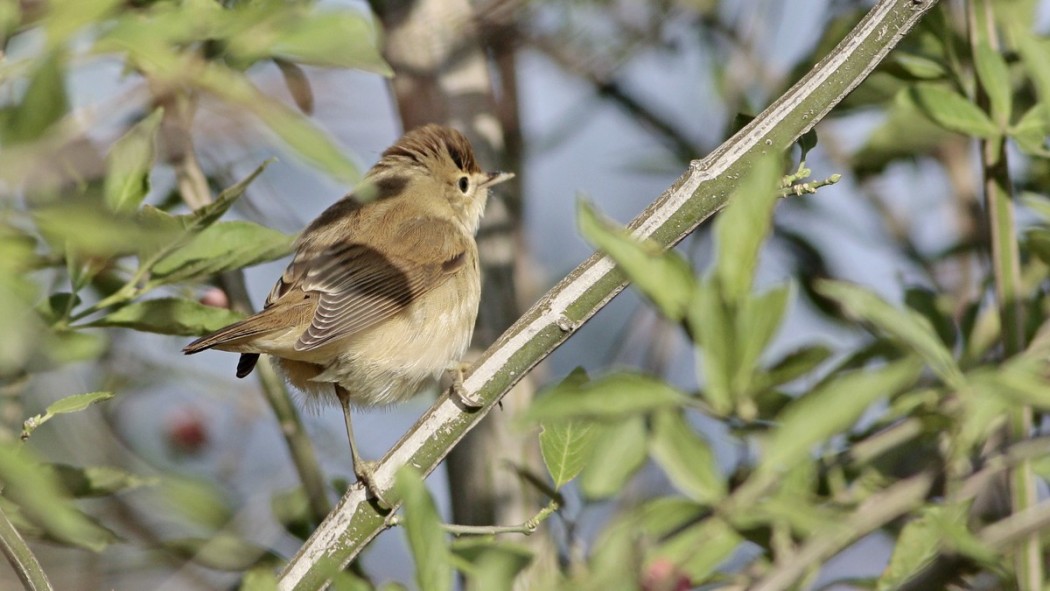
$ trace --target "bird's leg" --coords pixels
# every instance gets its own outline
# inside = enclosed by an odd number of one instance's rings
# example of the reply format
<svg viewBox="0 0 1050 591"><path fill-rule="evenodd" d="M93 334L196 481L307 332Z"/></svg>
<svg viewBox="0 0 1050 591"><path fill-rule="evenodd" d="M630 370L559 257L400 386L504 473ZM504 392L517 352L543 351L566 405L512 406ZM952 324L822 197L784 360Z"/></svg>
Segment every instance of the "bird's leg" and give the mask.
<svg viewBox="0 0 1050 591"><path fill-rule="evenodd" d="M335 391L343 410L346 429L353 462L353 471L359 482L363 484L368 492L374 497L382 507L387 508L392 507L383 497L380 490L376 486L374 480L375 463L363 460L359 454L352 427L349 391L335 383Z"/></svg>
<svg viewBox="0 0 1050 591"><path fill-rule="evenodd" d="M463 383L464 377L464 373L471 365L465 362L455 362L446 369L452 378L451 391L460 401L463 404L469 408L475 409L483 406L484 401L475 394L469 393L465 388Z"/></svg>

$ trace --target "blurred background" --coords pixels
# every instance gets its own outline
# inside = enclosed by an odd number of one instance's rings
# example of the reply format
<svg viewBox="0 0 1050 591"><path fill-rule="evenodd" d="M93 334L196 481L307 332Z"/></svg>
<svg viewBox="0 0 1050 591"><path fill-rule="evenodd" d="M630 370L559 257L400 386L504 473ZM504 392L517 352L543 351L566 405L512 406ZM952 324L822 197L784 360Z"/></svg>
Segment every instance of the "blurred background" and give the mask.
<svg viewBox="0 0 1050 591"><path fill-rule="evenodd" d="M299 140L241 95L199 82L191 107L168 101L166 113L187 115L167 121L144 203L176 208L185 177L177 135L189 135L206 186L221 190L276 157L223 219L249 221L292 236L349 188L408 125L434 119L462 128L480 147L482 167L517 171L517 184L496 192L480 240L488 274L476 345L488 346L509 323L594 250L576 231L576 203L585 198L610 217L625 224L738 127L740 115L755 115L813 66L873 3L853 0L500 0L451 3L423 19L425 29L443 30L456 42L468 37L483 67L438 83L453 108L429 104L425 81L403 86L448 39L432 39L407 17L403 2L307 2L309 14L336 15L361 24L359 41L379 49L395 76L384 78L382 62L363 51L358 63L324 63L324 59L242 59L235 67L267 100L308 120L348 162L301 148L314 136ZM43 458L75 466L120 467L120 493L83 501L83 508L123 539L99 555L46 542L32 543L57 589L224 589L236 586L242 568L263 553L287 559L302 543L290 530L302 514L301 477L257 379L234 379L236 355L211 351L188 358L179 353L190 337L111 327L85 331L92 337L64 362L29 368L34 352L5 343L0 352L21 368L0 381L4 439L17 440L24 420L72 392L113 391L116 397L78 414L52 419L31 434L30 445ZM763 252L758 287L794 278L798 286L785 322L768 354L772 358L811 343L842 351L862 337L829 315L808 287L819 277L837 277L869 286L898 302L907 288L956 294L962 303L977 294L985 263L967 247L979 238L974 143L934 126L898 97L904 83L938 77L929 38L964 28L956 3L946 2L848 100L817 126L819 144L806 160L816 179L842 173L840 183L778 204L773 237ZM164 2L70 2L26 0L1 4L0 19L8 27L0 63L0 107L20 108L36 63L61 43L68 132L61 159L54 145L8 159L0 178L0 215L18 225L19 212L36 201L34 167L76 162L77 172L41 193L101 175L106 148L186 80L145 81L128 68L125 10L161 18ZM629 289L558 350L489 417L514 441L513 464L536 467L535 433L512 419L535 389L562 378L578 366L597 376L613 367L639 367L690 391L700 386L693 347L679 329L665 322ZM539 506L521 491L523 508L472 516L471 464L494 475L511 474L502 460L467 455L451 478L442 468L427 480L447 521L522 521ZM297 404L332 502L352 475L339 408ZM359 410L355 420L364 458L380 458L433 401L432 392L397 407ZM585 546L616 508L615 502L583 504L569 496L564 520L553 520L551 556ZM411 581L403 535L396 530L382 534L364 555L361 567L375 581ZM889 549L868 539L823 575L871 576L883 569ZM288 259L278 258L246 268L242 279L250 305L258 308ZM236 297L228 283L203 281L164 286L157 292L221 305ZM703 227L678 247L700 272L712 261L711 234ZM722 425L698 422L727 468L741 452ZM617 503L657 494L669 484L657 470L644 470ZM38 294L60 291L64 270L44 268L27 276ZM1050 170L1018 153L1018 182L1036 188ZM1032 13L1037 32L1050 26L1050 2L1017 2ZM6 563L0 565L0 589L21 589ZM473 83L487 92L481 107L464 97ZM16 318L0 319L0 333L20 334ZM228 47L253 31L223 32ZM0 154L25 146L8 140ZM183 36L202 24L189 18ZM202 39L202 51L220 51ZM55 42L63 25L72 32Z"/></svg>

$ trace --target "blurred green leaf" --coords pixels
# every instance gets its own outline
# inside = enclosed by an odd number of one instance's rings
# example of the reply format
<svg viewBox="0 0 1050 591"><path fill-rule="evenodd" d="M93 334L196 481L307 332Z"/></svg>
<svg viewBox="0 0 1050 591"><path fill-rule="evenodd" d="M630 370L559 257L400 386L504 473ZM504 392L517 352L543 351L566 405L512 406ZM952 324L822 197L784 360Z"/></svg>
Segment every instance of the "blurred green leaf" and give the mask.
<svg viewBox="0 0 1050 591"><path fill-rule="evenodd" d="M844 282L826 280L818 283L817 289L821 294L838 302L851 317L870 323L883 333L893 338L922 357L931 368L945 383L954 388L964 387L965 379L950 351L944 346L930 322L915 311L896 309L876 295L859 286Z"/></svg>
<svg viewBox="0 0 1050 591"><path fill-rule="evenodd" d="M342 182L356 184L360 179L358 168L346 157L345 150L337 146L330 137L301 114L259 92L244 75L214 64L210 64L195 81L202 87L229 102L253 113L302 158Z"/></svg>
<svg viewBox="0 0 1050 591"><path fill-rule="evenodd" d="M1044 113L1043 118L1050 122L1050 43L1047 39L1038 37L1029 30L1028 22L1023 26L1013 27L1010 32L1026 70L1035 85Z"/></svg>
<svg viewBox="0 0 1050 591"><path fill-rule="evenodd" d="M633 414L649 412L657 409L681 406L690 403L687 396L665 382L646 375L630 373L617 373L582 384L564 382L555 386L536 399L524 414L526 420L540 422L591 417L611 419L624 417Z"/></svg>
<svg viewBox="0 0 1050 591"><path fill-rule="evenodd" d="M270 569L257 567L250 570L244 575L239 588L240 591L278 591L276 574Z"/></svg>
<svg viewBox="0 0 1050 591"><path fill-rule="evenodd" d="M123 4L121 0L50 0L43 22L46 33L47 43L50 48L56 48L65 45L75 35L83 29L102 22L110 14Z"/></svg>
<svg viewBox="0 0 1050 591"><path fill-rule="evenodd" d="M436 508L419 472L410 466L400 468L396 476L396 487L404 505L403 512L403 524L409 547L416 564L416 580L419 588L437 591L449 591L452 587L452 569L447 541Z"/></svg>
<svg viewBox="0 0 1050 591"><path fill-rule="evenodd" d="M308 498L303 487L299 486L293 489L274 494L271 499L271 510L276 520L291 534L303 540L308 538L314 527Z"/></svg>
<svg viewBox="0 0 1050 591"><path fill-rule="evenodd" d="M651 551L645 563L651 569L655 562L662 559L669 561L678 568L688 581L689 586L694 586L704 583L715 573L717 568L725 562L737 551L744 540L729 524L717 517L711 517L693 524L663 541Z"/></svg>
<svg viewBox="0 0 1050 591"><path fill-rule="evenodd" d="M778 199L777 190L780 172L780 159L768 156L755 163L729 201L724 211L715 220L715 231L717 250L717 259L714 274L719 291L727 302L734 303L740 301L750 293L761 246L771 230L773 210Z"/></svg>
<svg viewBox="0 0 1050 591"><path fill-rule="evenodd" d="M945 294L940 294L930 289L918 287L913 287L905 289L904 302L908 307L922 315L934 329L940 341L948 348L954 347L957 337L957 329L951 315L951 299Z"/></svg>
<svg viewBox="0 0 1050 591"><path fill-rule="evenodd" d="M291 251L294 237L247 221L216 222L198 234L182 247L159 259L151 269L151 282L161 284L200 279L230 270L243 268L282 257Z"/></svg>
<svg viewBox="0 0 1050 591"><path fill-rule="evenodd" d="M559 489L578 475L590 458L597 440L598 430L594 423L582 420L572 420L570 421L554 421L543 425L539 438L540 448L543 460L554 483L555 489Z"/></svg>
<svg viewBox="0 0 1050 591"><path fill-rule="evenodd" d="M4 483L3 495L17 504L29 519L44 529L48 534L58 541L98 552L117 539L112 533L98 525L76 507L53 473L35 459L26 447L17 448L0 444L0 482Z"/></svg>
<svg viewBox="0 0 1050 591"><path fill-rule="evenodd" d="M737 315L734 309L725 302L712 282L704 280L694 292L688 313L688 322L696 343L699 347L700 363L705 381L702 394L717 414L724 415L730 412L733 407L733 380L736 364L736 339L739 335L736 326Z"/></svg>
<svg viewBox="0 0 1050 591"><path fill-rule="evenodd" d="M222 571L244 571L259 566L276 567L282 563L281 558L268 549L248 541L230 532L219 531L207 538L181 538L164 540L161 545L173 554L205 567Z"/></svg>
<svg viewBox="0 0 1050 591"><path fill-rule="evenodd" d="M76 498L104 496L123 492L146 486L155 485L160 481L156 478L142 477L112 466L99 466L77 467L64 464L54 464L50 466L64 486Z"/></svg>
<svg viewBox="0 0 1050 591"><path fill-rule="evenodd" d="M761 355L769 345L781 325L793 292L791 284L785 284L773 288L761 294L744 298L736 320L737 327L734 342L737 346L733 382L733 391L742 392L750 388L753 377L758 373L757 369Z"/></svg>
<svg viewBox="0 0 1050 591"><path fill-rule="evenodd" d="M80 331L57 329L52 330L42 329L43 338L33 356L27 360L24 369L30 372L39 372L50 371L72 363L96 360L107 351L109 342L107 336L98 332L92 333Z"/></svg>
<svg viewBox="0 0 1050 591"><path fill-rule="evenodd" d="M44 413L26 419L23 424L22 439L28 438L34 430L58 414L67 414L81 411L98 402L112 398L114 393L101 391L74 395L63 398L48 406Z"/></svg>
<svg viewBox="0 0 1050 591"><path fill-rule="evenodd" d="M53 51L36 61L25 91L20 101L13 107L7 107L0 111L0 144L7 146L30 142L41 138L51 127L65 116L69 109L69 101L65 87L64 52Z"/></svg>
<svg viewBox="0 0 1050 591"><path fill-rule="evenodd" d="M199 231L210 226L215 222L242 196L249 186L274 160L270 159L263 162L244 178L221 192L214 201L199 208L186 216L181 216L183 227L188 230Z"/></svg>
<svg viewBox="0 0 1050 591"><path fill-rule="evenodd" d="M716 412L723 414L732 409L734 400L755 392L752 383L761 373L757 369L760 358L780 326L792 292L790 284L774 288L761 295L744 294L735 303L722 299L720 291L706 280L695 292L689 310L688 321L699 347L706 382L704 394Z"/></svg>
<svg viewBox="0 0 1050 591"><path fill-rule="evenodd" d="M158 496L158 514L165 516L177 523L191 522L200 525L209 530L217 530L227 524L233 516L233 509L229 501L218 487L209 481L180 476L170 472L163 475L159 484L148 491Z"/></svg>
<svg viewBox="0 0 1050 591"><path fill-rule="evenodd" d="M978 78L984 91L988 95L992 118L1000 126L1004 128L1010 121L1012 117L1012 86L1008 66L1002 55L983 40L978 43L975 52L975 67Z"/></svg>
<svg viewBox="0 0 1050 591"><path fill-rule="evenodd" d="M33 216L41 233L57 252L71 251L77 257L94 257L109 258L151 251L177 238L179 233L176 228L160 224L157 219L113 212L100 203L76 200L71 200L34 210Z"/></svg>
<svg viewBox="0 0 1050 591"><path fill-rule="evenodd" d="M107 156L107 171L104 187L104 196L106 204L115 211L128 212L136 210L149 191L149 178L155 155L154 145L164 112L163 108L157 108L147 117L134 126L114 144Z"/></svg>
<svg viewBox="0 0 1050 591"><path fill-rule="evenodd" d="M168 335L185 336L200 336L219 329L241 319L242 315L227 309L207 306L194 301L178 298L160 298L135 302L122 307L89 324L94 327L106 327L129 328L141 331Z"/></svg>
<svg viewBox="0 0 1050 591"><path fill-rule="evenodd" d="M580 474L579 487L587 499L602 499L611 497L622 492L628 481L645 463L648 456L646 438L647 432L644 417L635 415L616 423L607 425L595 424L598 434L591 457L585 464Z"/></svg>
<svg viewBox="0 0 1050 591"><path fill-rule="evenodd" d="M812 372L822 363L832 356L831 349L820 345L814 345L801 348L788 354L777 362L767 372L759 372L753 379L752 386L755 391L765 390L789 383Z"/></svg>
<svg viewBox="0 0 1050 591"><path fill-rule="evenodd" d="M924 515L907 523L901 531L896 541L889 563L881 574L876 587L877 591L890 591L898 588L930 563L937 555L941 547L940 531L930 523L930 516L928 512Z"/></svg>
<svg viewBox="0 0 1050 591"><path fill-rule="evenodd" d="M863 178L883 171L889 164L902 159L910 159L934 152L950 136L950 132L937 125L923 115L912 96L905 90L901 90L887 107L888 115L884 120L868 137L864 145L851 156L852 165L859 176Z"/></svg>
<svg viewBox="0 0 1050 591"><path fill-rule="evenodd" d="M838 374L791 404L778 416L777 425L763 446L764 452L758 470L770 473L782 471L807 457L813 446L852 426L869 406L881 398L889 398L905 388L914 384L921 372L923 366L916 359L908 358L879 368Z"/></svg>
<svg viewBox="0 0 1050 591"><path fill-rule="evenodd" d="M1016 123L1008 129L1008 133L1022 151L1027 154L1046 158L1050 156L1050 151L1046 147L1048 136L1050 132L1050 115L1041 103L1037 103L1022 115Z"/></svg>
<svg viewBox="0 0 1050 591"><path fill-rule="evenodd" d="M889 73L901 79L910 81L919 80L941 80L947 78L948 72L943 63L938 60L905 51L895 51L883 62L879 66L879 70Z"/></svg>
<svg viewBox="0 0 1050 591"><path fill-rule="evenodd" d="M674 251L665 251L653 241L642 242L634 238L626 231L601 218L591 205L580 199L577 206L579 228L582 235L616 262L619 267L639 291L655 304L664 316L675 321L681 320L685 313L695 282L690 264Z"/></svg>
<svg viewBox="0 0 1050 591"><path fill-rule="evenodd" d="M947 130L966 135L989 139L998 135L1000 130L980 108L968 99L954 91L939 85L922 83L911 87L910 94L922 112L934 122Z"/></svg>
<svg viewBox="0 0 1050 591"><path fill-rule="evenodd" d="M278 34L272 45L273 56L308 65L359 69L390 77L394 72L380 55L378 48L378 37L371 20L363 13L344 11L318 11L278 29Z"/></svg>
<svg viewBox="0 0 1050 591"><path fill-rule="evenodd" d="M522 545L473 537L454 541L452 551L454 555L470 563L471 568L464 571L467 581L466 590L471 591L511 591L514 587L515 577L529 565L533 557L532 551Z"/></svg>
<svg viewBox="0 0 1050 591"><path fill-rule="evenodd" d="M726 483L719 470L717 461L709 445L686 420L684 414L678 410L663 410L653 414L649 448L653 458L662 468L676 488L698 503L713 504L724 498L726 491Z"/></svg>

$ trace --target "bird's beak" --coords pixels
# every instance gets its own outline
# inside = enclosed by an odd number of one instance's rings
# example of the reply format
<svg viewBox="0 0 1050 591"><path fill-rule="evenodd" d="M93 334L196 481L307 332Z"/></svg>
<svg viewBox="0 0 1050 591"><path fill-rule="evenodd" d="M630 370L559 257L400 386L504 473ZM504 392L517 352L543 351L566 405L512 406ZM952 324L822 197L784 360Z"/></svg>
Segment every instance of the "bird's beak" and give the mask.
<svg viewBox="0 0 1050 591"><path fill-rule="evenodd" d="M514 172L504 172L497 171L493 172L488 172L487 177L481 184L482 187L490 187L511 179L515 177Z"/></svg>

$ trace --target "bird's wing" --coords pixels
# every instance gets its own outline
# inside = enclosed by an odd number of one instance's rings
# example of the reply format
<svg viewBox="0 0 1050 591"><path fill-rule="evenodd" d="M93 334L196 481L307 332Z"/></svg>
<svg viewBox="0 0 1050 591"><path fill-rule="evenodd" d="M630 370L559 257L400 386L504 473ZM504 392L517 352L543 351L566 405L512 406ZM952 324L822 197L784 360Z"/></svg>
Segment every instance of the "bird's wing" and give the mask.
<svg viewBox="0 0 1050 591"><path fill-rule="evenodd" d="M354 242L353 236L348 236L312 254L307 250L295 271L297 288L308 294L317 294L317 303L310 324L294 346L297 351L309 351L374 325L400 312L417 299L441 284L467 262L470 238L451 222L428 217L418 217L407 220L372 246Z"/></svg>

